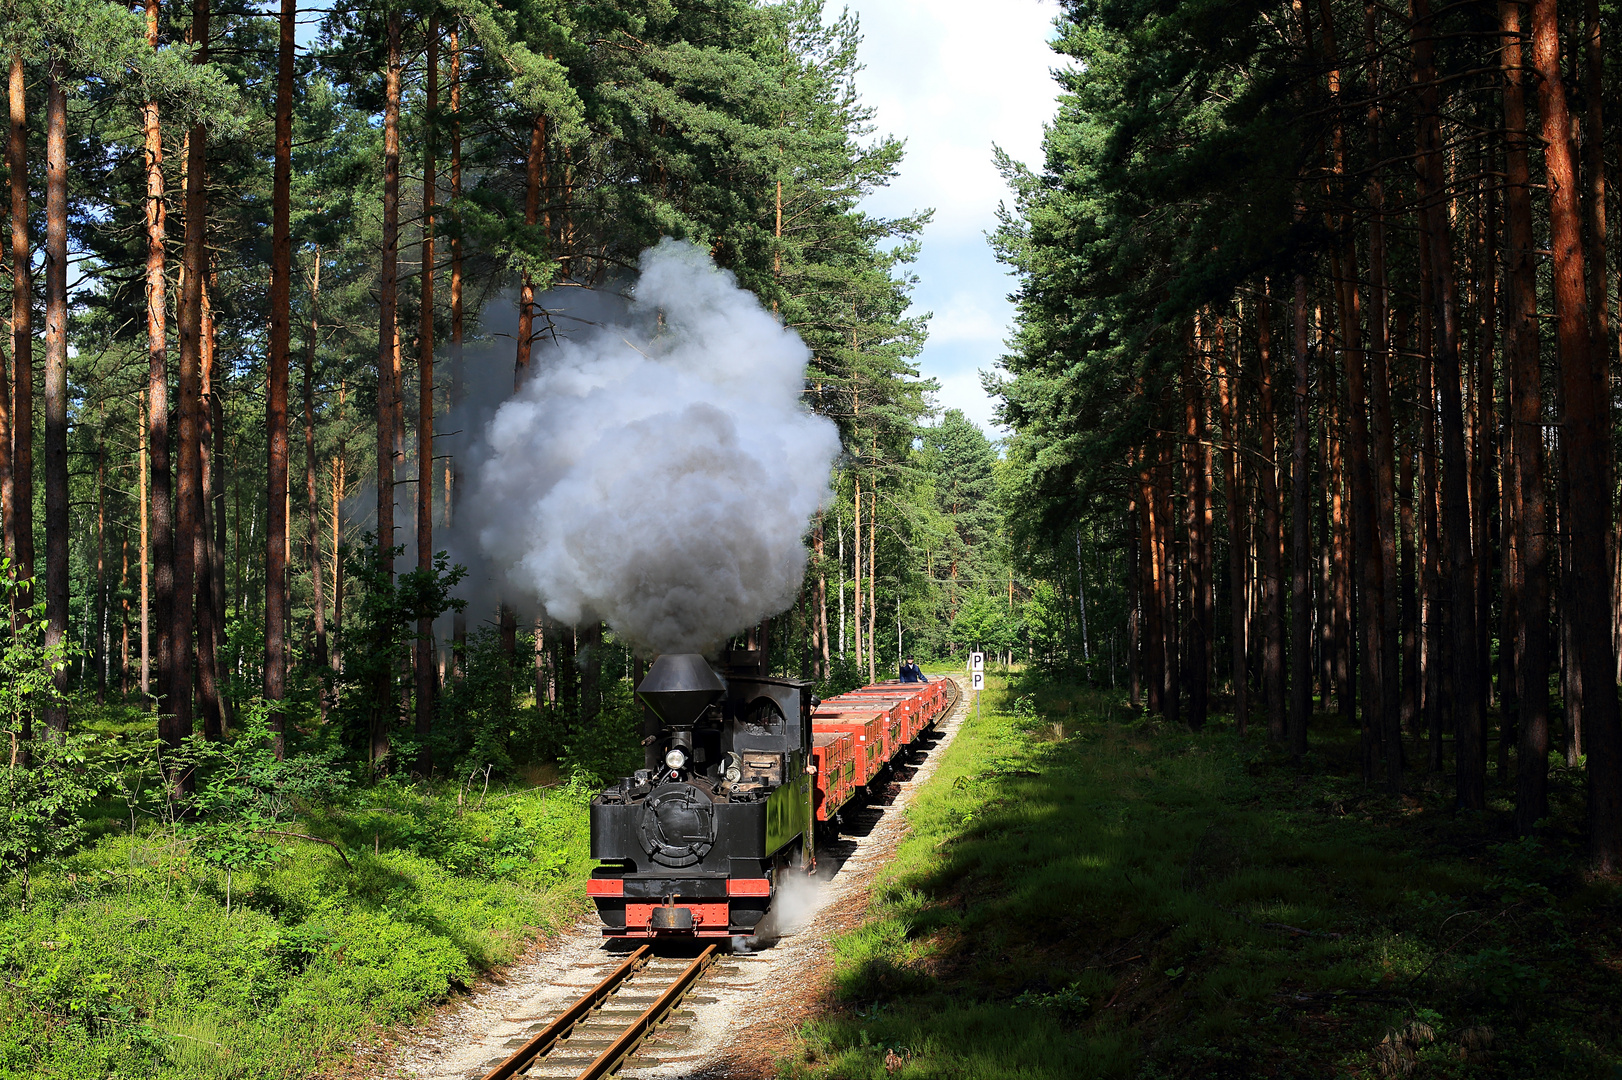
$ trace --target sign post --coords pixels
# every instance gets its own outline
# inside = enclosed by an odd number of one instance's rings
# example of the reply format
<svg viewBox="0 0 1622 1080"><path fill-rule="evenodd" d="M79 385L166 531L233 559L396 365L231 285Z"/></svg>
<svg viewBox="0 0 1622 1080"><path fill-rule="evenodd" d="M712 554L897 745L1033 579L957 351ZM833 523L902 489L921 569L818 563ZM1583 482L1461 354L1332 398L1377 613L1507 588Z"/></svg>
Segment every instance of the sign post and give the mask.
<svg viewBox="0 0 1622 1080"><path fill-rule="evenodd" d="M971 687L975 694L975 711L977 722L979 717L979 696L985 685L984 662L984 652L975 651L969 654L969 663L971 682Z"/></svg>

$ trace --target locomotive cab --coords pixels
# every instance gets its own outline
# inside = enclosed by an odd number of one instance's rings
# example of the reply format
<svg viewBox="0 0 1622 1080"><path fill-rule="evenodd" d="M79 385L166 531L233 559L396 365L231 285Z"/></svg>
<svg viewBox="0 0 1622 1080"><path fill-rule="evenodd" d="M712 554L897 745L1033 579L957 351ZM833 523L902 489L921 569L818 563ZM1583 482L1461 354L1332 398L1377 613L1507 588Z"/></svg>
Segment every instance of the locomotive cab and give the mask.
<svg viewBox="0 0 1622 1080"><path fill-rule="evenodd" d="M780 874L791 865L809 866L813 817L811 715L814 706L810 682L767 676L754 656L732 654L723 675L697 654L660 655L635 691L643 710L644 767L602 792L591 804L591 855L601 863L587 885L609 937L722 936L753 933L766 913Z"/></svg>

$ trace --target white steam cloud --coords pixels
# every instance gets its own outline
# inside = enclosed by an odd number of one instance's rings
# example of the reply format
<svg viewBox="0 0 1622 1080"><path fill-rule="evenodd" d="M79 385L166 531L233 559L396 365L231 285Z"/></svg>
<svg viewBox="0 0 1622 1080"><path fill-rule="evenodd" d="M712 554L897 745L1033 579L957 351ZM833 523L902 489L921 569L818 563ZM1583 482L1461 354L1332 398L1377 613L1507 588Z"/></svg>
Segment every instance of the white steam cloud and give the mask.
<svg viewBox="0 0 1622 1080"><path fill-rule="evenodd" d="M803 537L812 516L829 496L829 475L841 446L833 423L808 411L801 400L808 349L727 272L717 269L700 248L668 239L644 253L629 309L584 334L555 338L556 348L537 349L533 375L484 424L459 522L473 526L482 560L515 600L541 603L550 617L568 625L601 618L639 649L655 652L706 652L752 624L789 606L800 587L807 555Z"/></svg>

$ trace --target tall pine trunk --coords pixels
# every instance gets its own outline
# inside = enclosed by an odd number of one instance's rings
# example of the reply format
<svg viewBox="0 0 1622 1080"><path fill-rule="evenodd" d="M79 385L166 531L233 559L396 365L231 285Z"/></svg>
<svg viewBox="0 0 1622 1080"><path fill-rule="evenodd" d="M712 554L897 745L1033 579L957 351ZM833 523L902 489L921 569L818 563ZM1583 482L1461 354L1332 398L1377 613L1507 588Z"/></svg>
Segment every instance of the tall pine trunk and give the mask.
<svg viewBox="0 0 1622 1080"><path fill-rule="evenodd" d="M1262 684L1267 711L1268 735L1274 742L1283 743L1287 735L1285 691L1282 556L1281 511L1277 461L1278 449L1274 395L1271 321L1272 305L1268 281L1264 278L1257 319L1259 393L1258 398L1258 423L1263 459L1259 483L1262 506L1262 551L1261 566L1263 639Z"/></svg>
<svg viewBox="0 0 1622 1080"><path fill-rule="evenodd" d="M1183 381L1185 440L1183 454L1184 482L1188 495L1185 505L1185 524L1187 543L1187 616L1188 638L1185 655L1189 703L1188 724L1195 730L1201 729L1208 717L1209 689L1207 680L1210 631L1204 599L1209 571L1204 534L1207 494L1203 461L1206 438L1200 351L1191 341L1185 353Z"/></svg>
<svg viewBox="0 0 1622 1080"><path fill-rule="evenodd" d="M319 303L322 250L318 245L314 250L310 294L310 322L304 358L302 396L305 447L306 557L312 577L312 616L315 642L313 661L317 668L324 671L328 664L328 636L320 538L318 471L316 450L314 405L315 359L319 341L318 307ZM322 715L324 719L328 708L327 694L321 694Z"/></svg>
<svg viewBox="0 0 1622 1080"><path fill-rule="evenodd" d="M430 573L433 567L434 295L434 206L436 201L435 144L438 107L438 16L430 16L428 23L425 98L425 127L423 157L423 214L421 258L419 352L417 517L416 522L417 568ZM431 772L433 762L428 740L431 733L436 682L434 637L431 618L421 617L417 622L415 648L415 738L421 748L417 768L425 775Z"/></svg>
<svg viewBox="0 0 1622 1080"><path fill-rule="evenodd" d="M1157 504L1156 519L1157 528L1156 553L1160 600L1162 605L1160 625L1164 639L1164 684L1162 692L1163 713L1170 723L1180 723L1182 690L1182 653L1179 617L1179 583L1175 557L1174 460L1174 444L1163 443L1154 475L1154 495Z"/></svg>
<svg viewBox="0 0 1622 1080"><path fill-rule="evenodd" d="M1244 540L1243 473L1239 456L1240 433L1238 429L1237 408L1241 390L1239 366L1235 357L1241 336L1236 333L1234 353L1220 349L1222 376L1219 386L1219 405L1224 442L1228 445L1223 457L1223 481L1225 490L1228 539L1232 672L1235 722L1240 736L1248 734L1249 705L1248 688L1248 607L1245 601L1247 568L1249 556Z"/></svg>
<svg viewBox="0 0 1622 1080"><path fill-rule="evenodd" d="M188 134L185 191L185 239L179 321L180 325L176 447L177 455L173 555L174 574L168 623L169 652L165 686L167 701L162 711L171 715L172 729L180 739L192 733L193 645L192 630L195 595L197 540L202 518L198 410L200 406L203 321L202 298L207 256L206 128L197 123ZM196 62L205 62L208 54L209 0L194 0L192 32Z"/></svg>
<svg viewBox="0 0 1622 1080"><path fill-rule="evenodd" d="M9 102L10 124L8 147L11 205L13 375L12 388L12 513L6 524L8 545L14 557L15 579L28 585L15 594L12 618L32 603L34 566L33 493L33 333L31 261L26 140L27 107L23 60L19 51L13 54L9 74ZM33 731L32 712L23 709L20 720L18 761L27 764Z"/></svg>
<svg viewBox="0 0 1622 1080"><path fill-rule="evenodd" d="M1459 331L1452 237L1450 233L1434 51L1435 29L1428 0L1414 0L1411 31L1415 81L1420 85L1419 168L1423 236L1430 249L1436 336L1434 368L1440 406L1442 454L1442 517L1447 540L1452 585L1449 609L1456 776L1459 806L1472 810L1485 809L1485 723L1476 632L1476 597L1461 383Z"/></svg>
<svg viewBox="0 0 1622 1080"><path fill-rule="evenodd" d="M198 528L194 543L194 557L197 576L196 627L197 706L201 713L205 736L216 741L226 734L217 660L223 620L218 618L215 553L210 521L216 482L223 479L223 471L214 454L213 440L216 434L214 412L220 396L216 387L215 354L215 327L206 280L202 293L202 330L200 344L200 393L197 412L200 486Z"/></svg>
<svg viewBox="0 0 1622 1080"><path fill-rule="evenodd" d="M464 395L463 342L463 250L462 233L459 227L452 231L450 267L450 351L451 373L450 407L455 410L462 406ZM453 27L450 37L450 197L453 217L458 223L462 180L462 151L460 118L461 96L461 50L458 30ZM466 652L467 630L465 613L459 610L454 612L452 628L453 669L460 676ZM454 521L454 506L459 493L460 461L453 460L449 465L446 505L447 523Z"/></svg>
<svg viewBox="0 0 1622 1080"><path fill-rule="evenodd" d="M1576 667L1582 683L1582 719L1587 750L1591 848L1595 869L1606 874L1622 869L1622 740L1611 647L1611 583L1607 565L1606 536L1610 521L1609 476L1608 365L1591 336L1578 179L1569 112L1561 76L1557 0L1534 0L1531 8L1533 67L1536 72L1550 198L1549 216L1557 338L1560 350L1564 448L1572 499L1569 507L1572 560L1568 571L1582 584L1571 592Z"/></svg>
<svg viewBox="0 0 1622 1080"><path fill-rule="evenodd" d="M292 261L290 223L293 72L297 0L281 0L275 109L270 296L270 321L266 412L267 464L266 591L264 693L267 701L280 702L285 698L287 670L288 567L285 562L288 544L289 423L288 410ZM286 712L278 706L270 715L273 750L278 760L285 755Z"/></svg>
<svg viewBox="0 0 1622 1080"><path fill-rule="evenodd" d="M1290 706L1287 720L1289 749L1298 758L1305 754L1312 699L1312 603L1310 545L1310 517L1309 402L1310 380L1307 310L1307 284L1304 272L1295 274L1292 312L1295 394L1291 469L1292 491L1292 592Z"/></svg>
<svg viewBox="0 0 1622 1080"><path fill-rule="evenodd" d="M543 179L543 166L547 135L547 123L545 115L537 115L532 123L526 166L526 178L524 223L532 229L539 221ZM533 274L526 268L522 280L517 338L517 349L514 380L516 389L521 386L531 364L534 336L534 307L535 291Z"/></svg>
<svg viewBox="0 0 1622 1080"><path fill-rule="evenodd" d="M26 91L22 55L18 52L12 55L8 75L9 124L7 150L10 203L10 238L12 271L11 308L13 387L14 396L7 404L10 423L3 526L5 553L11 557L18 579L30 577L33 559L31 515L32 509L31 459L32 425L31 384L32 360L32 292L28 208ZM22 738L27 741L31 721L26 712L22 719Z"/></svg>
<svg viewBox="0 0 1622 1080"><path fill-rule="evenodd" d="M1403 764L1400 662L1400 575L1395 521L1396 503L1395 429L1391 396L1392 360L1390 341L1391 294L1389 286L1384 181L1377 168L1369 177L1368 192L1372 211L1369 226L1369 268L1370 276L1369 347L1366 354L1369 401L1369 451L1375 521L1372 538L1378 549L1382 577L1380 670L1381 708L1388 786L1395 790L1401 786ZM1365 8L1366 51L1371 65L1371 84L1377 88L1380 70L1378 39L1378 7L1370 5ZM1379 95L1372 94L1367 116L1372 150L1377 160L1384 154L1384 122Z"/></svg>
<svg viewBox="0 0 1622 1080"><path fill-rule="evenodd" d="M387 68L385 82L384 132L384 183L378 357L377 444L377 538L380 568L392 588L394 567L396 441L395 412L400 390L396 380L400 155L399 128L402 65L401 56L401 14L392 8L387 18ZM374 769L381 768L390 751L392 716L395 706L392 683L393 657L378 657L379 676L373 703L368 755Z"/></svg>
<svg viewBox="0 0 1622 1080"><path fill-rule="evenodd" d="M67 454L68 358L67 321L68 316L67 271L68 254L66 96L62 81L62 61L53 59L48 66L46 163L47 167L45 268L46 307L44 388L45 456L46 606L45 647L49 650L66 646L69 612L69 480ZM57 698L45 709L44 719L54 738L65 739L67 724L65 697L68 687L68 664L62 663L52 669Z"/></svg>
<svg viewBox="0 0 1622 1080"><path fill-rule="evenodd" d="M1517 616L1516 664L1518 719L1516 830L1529 836L1538 821L1547 816L1549 615L1549 590L1540 350L1536 287L1536 245L1532 212L1520 5L1516 0L1500 0L1498 11L1503 38L1500 56L1503 69L1508 257L1505 276L1506 344L1510 388L1511 522L1515 564L1510 575Z"/></svg>
<svg viewBox="0 0 1622 1080"><path fill-rule="evenodd" d="M868 644L868 674L870 682L877 682L876 665L876 530L877 507L876 502L876 473L870 481L870 507L868 533L868 602L867 606L868 618L867 640ZM769 663L769 656L763 656L763 663Z"/></svg>
<svg viewBox="0 0 1622 1080"><path fill-rule="evenodd" d="M1157 551L1157 514L1153 491L1153 468L1150 457L1156 441L1151 437L1147 447L1139 452L1137 502L1139 528L1137 534L1139 542L1136 554L1139 566L1142 647L1144 674L1147 685L1147 707L1151 713L1164 713L1164 667L1166 662L1163 633L1161 626L1160 579Z"/></svg>
<svg viewBox="0 0 1622 1080"><path fill-rule="evenodd" d="M161 702L167 699L167 680L173 595L173 525L169 444L169 413L167 359L166 211L162 137L157 102L149 99L143 110L146 182L145 214L146 236L146 302L148 357L147 415L143 443L149 454L151 509L148 521L143 498L141 687L143 695L152 694ZM159 0L146 0L147 42L155 50L158 44ZM148 596L148 549L150 542L151 596ZM155 629L155 642L148 636Z"/></svg>

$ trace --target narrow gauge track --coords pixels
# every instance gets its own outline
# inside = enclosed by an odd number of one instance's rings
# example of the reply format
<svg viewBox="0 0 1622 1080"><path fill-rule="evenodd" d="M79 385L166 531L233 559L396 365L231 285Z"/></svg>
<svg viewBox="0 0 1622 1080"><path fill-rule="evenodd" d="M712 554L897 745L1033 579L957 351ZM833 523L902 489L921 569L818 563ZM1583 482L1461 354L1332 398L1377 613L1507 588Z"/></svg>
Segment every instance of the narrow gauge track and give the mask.
<svg viewBox="0 0 1622 1080"><path fill-rule="evenodd" d="M709 944L693 959L656 957L648 945L641 946L512 1055L485 1075L484 1080L506 1080L518 1076L596 1080L606 1077L625 1064L643 1041L668 1019L716 957L717 945Z"/></svg>
<svg viewBox="0 0 1622 1080"><path fill-rule="evenodd" d="M655 946L666 956L619 951L597 940L593 925L509 973L516 981L491 987L491 993L439 1019L425 1037L387 1062L380 1076L464 1080L519 1076L563 1080L582 1075L698 955L699 942L677 951L669 941ZM802 971L809 971L825 943L825 933L790 935L771 948L729 954L724 947L657 1025L616 1064L621 1073L667 1077L714 1074L715 1064L737 1049L729 1038L797 1005ZM890 817L908 804L908 790L930 777L939 756L958 731L971 695L949 680L949 706L916 748L923 757L898 762L893 778L899 789L875 789L846 812L842 823L818 838L818 897L812 918L854 903L899 837L901 825ZM622 971L628 959L642 970ZM632 974L639 976L635 985L625 985Z"/></svg>
<svg viewBox="0 0 1622 1080"><path fill-rule="evenodd" d="M551 1080L600 1080L625 1067L636 1068L658 1065L659 1060L636 1057L639 1048L663 1026L672 1033L686 1032L680 1007L715 961L721 959L717 944L709 944L693 956L659 956L646 944L625 955L601 979L490 1071L469 1073L470 1080L509 1080L515 1076ZM887 761L883 774L892 780L910 781L915 763L912 751ZM946 679L947 703L938 720L954 716L965 696L954 680ZM920 738L908 751L927 748ZM932 721L924 731L938 731L937 722ZM694 997L696 1003L714 999Z"/></svg>

